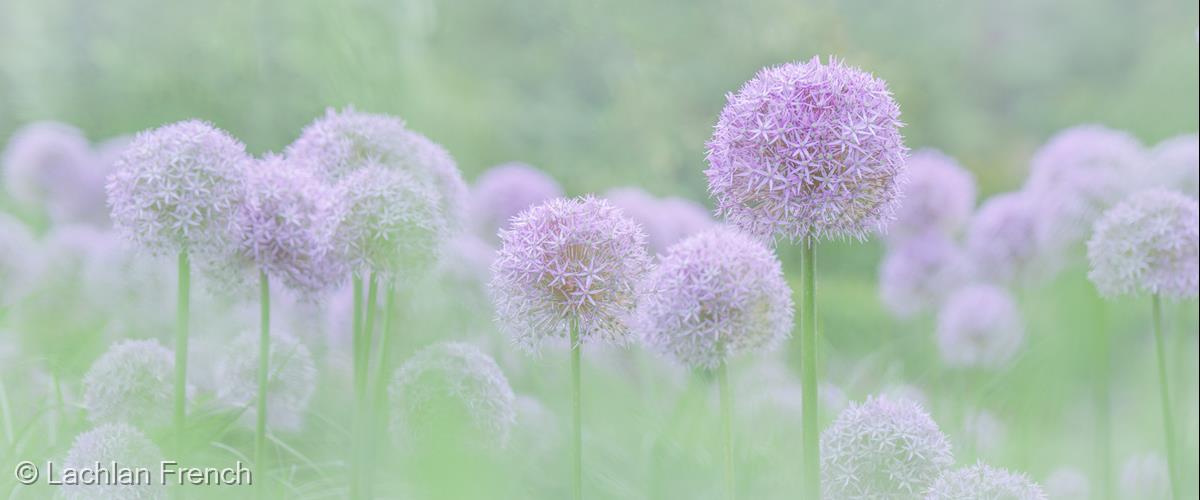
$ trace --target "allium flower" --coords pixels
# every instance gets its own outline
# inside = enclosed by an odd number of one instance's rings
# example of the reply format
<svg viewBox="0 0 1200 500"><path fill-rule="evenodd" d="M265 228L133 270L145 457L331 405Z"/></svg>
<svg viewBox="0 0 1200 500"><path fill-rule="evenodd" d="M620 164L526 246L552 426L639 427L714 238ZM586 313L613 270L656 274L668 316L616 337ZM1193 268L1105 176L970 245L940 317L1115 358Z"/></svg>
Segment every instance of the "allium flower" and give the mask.
<svg viewBox="0 0 1200 500"><path fill-rule="evenodd" d="M659 200L660 218L667 222L660 229L661 236L657 237L665 248L687 237L712 228L717 225L709 211L702 205L692 200L675 197L667 197ZM655 236L651 235L649 239L654 240Z"/></svg>
<svg viewBox="0 0 1200 500"><path fill-rule="evenodd" d="M1154 147L1150 154L1150 168L1154 176L1160 179L1159 185L1178 190L1194 198L1200 197L1200 137L1193 133L1180 135L1163 141Z"/></svg>
<svg viewBox="0 0 1200 500"><path fill-rule="evenodd" d="M931 485L925 500L992 500L996 499L1013 500L1046 500L1046 496L1041 487L1024 475L993 467L981 462L975 465L945 472Z"/></svg>
<svg viewBox="0 0 1200 500"><path fill-rule="evenodd" d="M671 247L646 279L644 294L637 306L638 326L645 342L655 350L692 367L714 369L737 354L774 349L787 339L793 326L793 306L790 289L783 277L781 264L772 251L761 243L733 229L720 228L695 235Z"/></svg>
<svg viewBox="0 0 1200 500"><path fill-rule="evenodd" d="M174 325L174 310L176 283L175 263L166 258L147 258L111 232L76 230L69 234L59 234L60 245L80 246L80 267L77 277L80 290L86 301L109 316L108 325L112 331L140 333L147 336L170 330ZM65 261L55 256L56 263ZM65 248L59 252L72 251Z"/></svg>
<svg viewBox="0 0 1200 500"><path fill-rule="evenodd" d="M851 403L821 435L821 471L823 496L832 500L856 498L917 499L942 471L954 463L950 443L927 413L915 402L875 396L862 403Z"/></svg>
<svg viewBox="0 0 1200 500"><path fill-rule="evenodd" d="M923 149L913 153L906 164L905 183L901 190L902 196L896 211L896 220L888 226L889 237L894 240L901 239L933 230L950 234L958 231L970 215L975 203L976 189L974 177L952 158L935 149Z"/></svg>
<svg viewBox="0 0 1200 500"><path fill-rule="evenodd" d="M609 190L603 197L640 225L646 233L648 249L654 254L662 254L673 244L691 235L712 227L714 223L703 208L693 202L678 198L658 199L639 188L626 187Z"/></svg>
<svg viewBox="0 0 1200 500"><path fill-rule="evenodd" d="M1092 236L1087 245L1087 252L1091 267L1089 277L1103 296L1110 297L1129 294L1157 294L1173 298L1187 298L1197 296L1200 268L1200 226L1197 200L1164 189L1151 189L1134 194L1108 211L1096 222Z"/></svg>
<svg viewBox="0 0 1200 500"><path fill-rule="evenodd" d="M990 285L971 285L955 291L947 300L938 313L936 334L939 351L943 361L948 366L960 368L998 369L1010 364L1024 343L1024 332L1019 312L1015 302L1008 292L1001 288Z"/></svg>
<svg viewBox="0 0 1200 500"><path fill-rule="evenodd" d="M151 477L146 484L117 484L116 478L109 482L99 481L92 484L63 484L58 491L64 500L154 500L167 498L167 491L159 474L163 454L159 448L140 431L126 424L103 424L76 437L62 464L63 469L85 470L100 467L107 468L112 462L123 468L148 470Z"/></svg>
<svg viewBox="0 0 1200 500"><path fill-rule="evenodd" d="M315 392L317 372L310 351L292 335L272 330L269 344L268 361L270 368L267 381L267 419L269 427L277 431L295 432L301 429L306 411ZM260 349L260 333L251 331L241 334L228 345L225 355L217 359L215 368L217 397L223 403L239 410L245 409L241 420L244 425L253 429L256 412L255 402L258 394L257 378Z"/></svg>
<svg viewBox="0 0 1200 500"><path fill-rule="evenodd" d="M410 174L401 170L390 170L375 166L367 166L348 175L338 183L336 190L337 205L335 218L337 225L333 234L336 249L349 261L352 271L363 275L371 271L407 280L433 265L437 251L446 239L447 231L444 215L439 209L439 194L427 183L418 181Z"/></svg>
<svg viewBox="0 0 1200 500"><path fill-rule="evenodd" d="M910 238L889 249L882 262L879 274L879 292L884 305L895 315L902 318L910 318L919 313L937 308L949 293L968 281L971 274L970 264L964 252L945 235L935 232L928 232L922 235Z"/></svg>
<svg viewBox="0 0 1200 500"><path fill-rule="evenodd" d="M1078 468L1067 466L1058 469L1051 473L1043 482L1044 489L1048 498L1056 500L1087 500L1091 498L1090 483L1086 474Z"/></svg>
<svg viewBox="0 0 1200 500"><path fill-rule="evenodd" d="M403 447L417 448L429 443L428 439L440 437L438 430L459 430L454 425L461 425L473 432L463 439L484 448L498 449L506 446L515 421L514 394L505 376L492 358L470 344L447 342L428 347L418 352L397 370L389 388L392 416L391 431Z"/></svg>
<svg viewBox="0 0 1200 500"><path fill-rule="evenodd" d="M1014 192L995 196L985 201L970 221L966 236L966 249L972 261L974 269L987 279L1002 283L1017 282L1032 278L1035 271L1054 265L1050 261L1053 257L1044 253L1039 245L1038 227L1039 219L1037 208L1030 196L1022 192Z"/></svg>
<svg viewBox="0 0 1200 500"><path fill-rule="evenodd" d="M107 192L114 227L131 241L154 254L171 254L181 250L217 251L222 248L230 215L241 196L245 165L250 161L243 145L226 133L200 121L191 120L172 124L138 134L129 145L118 162L116 171L108 179Z"/></svg>
<svg viewBox="0 0 1200 500"><path fill-rule="evenodd" d="M1127 133L1110 129L1097 125L1082 125L1060 132L1036 153L1032 160L1030 174L1025 188L1034 198L1042 222L1039 226L1039 237L1046 246L1057 247L1072 244L1086 236L1086 230L1105 208L1118 201L1146 176L1137 173L1145 166L1146 156L1139 141Z"/></svg>
<svg viewBox="0 0 1200 500"><path fill-rule="evenodd" d="M48 208L53 213L63 203L70 202L76 183L88 181L83 174L88 171L91 154L88 141L81 131L70 125L54 122L35 122L21 128L12 135L3 153L2 162L4 173L3 181L10 196L19 204L33 208Z"/></svg>
<svg viewBox="0 0 1200 500"><path fill-rule="evenodd" d="M113 344L91 367L83 378L83 404L87 408L89 420L95 423L124 422L151 428L161 428L171 424L174 391L174 356L171 350L164 347L156 340L124 340Z"/></svg>
<svg viewBox="0 0 1200 500"><path fill-rule="evenodd" d="M536 347L545 338L567 338L571 322L577 322L581 342L597 341L626 342L637 296L637 289L649 268L649 259L644 248L645 238L640 227L606 201L590 197L552 200L523 212L500 234L503 244L492 267L493 277L490 287L497 311L497 320L503 330L525 347Z"/></svg>
<svg viewBox="0 0 1200 500"><path fill-rule="evenodd" d="M0 307L6 308L19 300L35 286L39 272L43 264L37 243L25 224L5 213L0 212Z"/></svg>
<svg viewBox="0 0 1200 500"><path fill-rule="evenodd" d="M498 231L508 226L509 220L531 206L562 196L562 188L553 178L543 172L523 163L512 162L495 166L483 173L472 185L469 215L474 233L488 241L496 241Z"/></svg>
<svg viewBox="0 0 1200 500"><path fill-rule="evenodd" d="M764 69L737 92L729 95L707 149L709 191L716 198L717 211L745 231L764 238L862 238L872 230L880 228L892 217L899 192L899 179L907 151L900 135L899 109L884 82L833 57L824 66L816 56L807 63L794 63Z"/></svg>
<svg viewBox="0 0 1200 500"><path fill-rule="evenodd" d="M1135 498L1143 500L1167 500L1172 498L1172 493L1168 468L1168 464L1162 456L1153 453L1130 456L1123 464L1119 481L1119 489L1123 498Z"/></svg>

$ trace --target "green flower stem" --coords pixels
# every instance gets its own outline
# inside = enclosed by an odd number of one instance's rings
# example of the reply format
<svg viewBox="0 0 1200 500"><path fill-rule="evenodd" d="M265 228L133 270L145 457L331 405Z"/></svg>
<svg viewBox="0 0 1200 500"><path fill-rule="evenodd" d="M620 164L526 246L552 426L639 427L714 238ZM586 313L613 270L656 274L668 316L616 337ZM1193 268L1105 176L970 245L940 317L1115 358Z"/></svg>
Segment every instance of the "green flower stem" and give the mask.
<svg viewBox="0 0 1200 500"><path fill-rule="evenodd" d="M189 319L190 309L190 263L188 251L183 249L178 255L178 276L175 357L174 415L175 442L176 448L176 460L180 460L184 447L184 432L186 425L186 405Z"/></svg>
<svg viewBox="0 0 1200 500"><path fill-rule="evenodd" d="M582 468L581 381L580 367L581 361L581 346L579 336L578 320L574 319L570 322L571 366L572 427L571 444L572 499L577 500L582 500Z"/></svg>
<svg viewBox="0 0 1200 500"><path fill-rule="evenodd" d="M359 359L361 367L362 386L361 391L362 398L358 405L361 419L356 431L360 434L360 461L359 466L362 483L361 490L365 498L371 498L373 487L373 473L369 469L373 466L370 457L371 449L370 426L373 421L371 414L371 402L369 396L370 353L373 342L377 301L378 279L373 271L368 277L365 310L362 326Z"/></svg>
<svg viewBox="0 0 1200 500"><path fill-rule="evenodd" d="M352 436L353 445L351 461L350 480L351 498L360 499L364 497L362 489L363 483L361 466L364 458L362 448L364 444L360 425L364 419L362 404L365 399L365 365L361 355L366 351L363 345L362 324L362 278L356 274L352 278L352 298L353 302L352 317L352 340L354 392L355 400Z"/></svg>
<svg viewBox="0 0 1200 500"><path fill-rule="evenodd" d="M1172 498L1180 499L1179 482L1178 475L1180 470L1176 462L1178 458L1175 431L1170 401L1168 382L1164 336L1162 325L1161 299L1156 293L1152 298L1152 309L1153 325L1158 365L1159 382L1161 394L1163 424L1166 438L1166 455L1171 486Z"/></svg>
<svg viewBox="0 0 1200 500"><path fill-rule="evenodd" d="M270 296L269 279L265 271L260 271L260 303L261 307L260 326L259 364L257 376L258 390L256 408L255 440L254 449L254 463L260 475L264 475L266 470L265 463L265 453L268 379L269 361L270 323ZM265 497L265 481L260 481L258 491L260 499Z"/></svg>
<svg viewBox="0 0 1200 500"><path fill-rule="evenodd" d="M1101 319L1098 331L1098 360L1096 368L1095 387L1097 422L1097 445L1099 449L1099 461L1101 488L1101 498L1108 500L1115 499L1114 483L1112 479L1113 463L1113 457L1111 431L1111 391L1112 377L1111 372L1112 340L1101 307L1100 312Z"/></svg>
<svg viewBox="0 0 1200 500"><path fill-rule="evenodd" d="M724 454L725 496L726 500L732 500L736 498L735 492L734 455L732 432L732 394L730 390L727 373L727 364L723 362L720 366L717 373L719 386Z"/></svg>
<svg viewBox="0 0 1200 500"><path fill-rule="evenodd" d="M383 316L383 322L380 333L380 339L375 362L376 369L373 381L369 381L371 396L370 401L378 405L370 412L373 432L386 432L385 424L386 406L379 404L385 400L388 374L390 370L390 356L392 332L396 311L396 293L394 281L388 281L385 286L385 292ZM368 457L376 458L378 440L368 440ZM370 468L366 471L367 477L368 496L370 496L374 478L374 468ZM368 463L377 463L374 459Z"/></svg>
<svg viewBox="0 0 1200 500"><path fill-rule="evenodd" d="M801 326L802 409L802 432L804 493L801 498L816 500L820 498L819 450L816 352L815 269L815 240L809 236L802 243L801 263L802 301L800 308Z"/></svg>

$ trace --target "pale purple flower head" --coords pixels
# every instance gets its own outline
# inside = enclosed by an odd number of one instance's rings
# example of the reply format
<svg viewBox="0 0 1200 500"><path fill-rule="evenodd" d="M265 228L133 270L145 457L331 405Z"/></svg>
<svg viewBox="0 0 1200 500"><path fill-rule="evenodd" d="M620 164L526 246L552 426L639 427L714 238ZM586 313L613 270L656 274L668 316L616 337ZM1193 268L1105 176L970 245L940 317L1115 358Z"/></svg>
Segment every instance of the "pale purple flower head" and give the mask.
<svg viewBox="0 0 1200 500"><path fill-rule="evenodd" d="M1197 296L1200 267L1200 227L1197 200L1166 189L1152 189L1136 193L1109 210L1096 222L1092 236L1087 245L1087 253L1091 266L1089 277L1103 296L1111 298L1122 295L1153 294L1179 299Z"/></svg>
<svg viewBox="0 0 1200 500"><path fill-rule="evenodd" d="M1180 191L1194 198L1200 197L1200 138L1196 133L1180 135L1164 140L1152 149L1150 155L1151 168L1155 177L1159 179L1159 185Z"/></svg>
<svg viewBox="0 0 1200 500"><path fill-rule="evenodd" d="M7 307L20 300L36 286L38 274L44 263L36 241L26 225L19 220L0 211L0 306Z"/></svg>
<svg viewBox="0 0 1200 500"><path fill-rule="evenodd" d="M990 500L994 499L1015 500L1047 500L1046 495L1039 486L1023 474L1015 473L979 462L975 465L944 472L930 487L925 500Z"/></svg>
<svg viewBox="0 0 1200 500"><path fill-rule="evenodd" d="M216 252L225 247L229 220L243 192L244 170L250 159L245 151L244 145L226 133L202 121L188 120L139 133L128 146L118 162L116 171L108 177L107 194L114 226L124 237L153 254L172 254L179 251Z"/></svg>
<svg viewBox="0 0 1200 500"><path fill-rule="evenodd" d="M613 189L605 193L604 197L627 216L643 227L647 235L647 246L652 253L659 254L666 252L670 246L687 237L713 227L715 223L703 207L689 200L678 198L659 199L639 188L626 187Z"/></svg>
<svg viewBox="0 0 1200 500"><path fill-rule="evenodd" d="M821 484L824 497L832 499L867 498L920 499L928 486L954 462L950 443L929 415L915 402L875 395L862 403L851 403L821 435Z"/></svg>
<svg viewBox="0 0 1200 500"><path fill-rule="evenodd" d="M548 200L562 196L562 187L546 173L524 163L512 162L492 167L482 174L472 185L469 215L473 229L478 236L489 241L496 241L498 231L508 226L510 220L524 210Z"/></svg>
<svg viewBox="0 0 1200 500"><path fill-rule="evenodd" d="M122 423L100 425L93 429L76 436L61 465L62 470L92 470L98 466L106 468L114 463L121 467L148 470L150 475L148 484L123 484L115 478L111 481L81 481L75 482L63 481L57 492L64 500L158 500L167 498L166 478L159 475L164 457L160 449L138 429Z"/></svg>
<svg viewBox="0 0 1200 500"><path fill-rule="evenodd" d="M83 404L87 410L89 420L95 423L123 422L151 428L164 428L171 423L171 410L173 398L174 356L172 351L164 347L157 340L124 340L114 344L99 358L95 361L83 378Z"/></svg>
<svg viewBox="0 0 1200 500"><path fill-rule="evenodd" d="M1167 462L1161 455L1153 453L1134 455L1126 459L1122 466L1119 481L1119 489L1123 498L1134 498L1146 500L1168 500L1172 498L1172 494Z"/></svg>
<svg viewBox="0 0 1200 500"><path fill-rule="evenodd" d="M1030 196L1023 192L1013 192L994 196L985 201L970 220L966 234L965 246L974 268L983 278L1000 283L1019 283L1034 280L1038 271L1053 267L1055 257L1044 252L1039 244L1038 228L1039 220L1037 208Z"/></svg>
<svg viewBox="0 0 1200 500"><path fill-rule="evenodd" d="M502 329L523 346L534 348L547 338L566 338L572 321L577 323L581 341L606 341L624 343L627 339L637 297L637 291L650 266L644 246L645 237L640 227L605 200L589 196L581 198L555 199L527 210L514 219L509 228L501 231L502 246L492 267L493 277L490 287L497 311L497 320Z"/></svg>
<svg viewBox="0 0 1200 500"><path fill-rule="evenodd" d="M267 410L268 425L274 430L294 432L301 429L305 414L315 392L317 372L310 352L306 346L293 336L279 331L272 331L268 348L269 373L268 377ZM250 331L240 335L230 342L215 364L216 396L219 401L241 412L241 424L253 428L256 412L256 398L258 393L257 378L260 350L260 332Z"/></svg>
<svg viewBox="0 0 1200 500"><path fill-rule="evenodd" d="M898 197L900 178L907 152L900 133L899 109L884 81L831 57L825 66L815 57L806 63L793 63L763 69L737 92L730 94L707 147L709 190L716 200L717 212L745 231L762 238L817 239L850 237L861 238L885 225L892 217Z"/></svg>
<svg viewBox="0 0 1200 500"><path fill-rule="evenodd" d="M1024 344L1024 331L1017 305L1009 293L1002 288L991 285L979 284L961 288L951 294L938 312L936 335L939 352L944 363L951 367L995 370L1008 366Z"/></svg>
<svg viewBox="0 0 1200 500"><path fill-rule="evenodd" d="M86 176L91 158L90 145L83 133L73 126L56 122L35 122L22 127L13 134L4 150L2 160L4 172L3 182L10 196L19 204L29 208L48 209L57 221L57 213L63 203L69 203L76 192L76 184L93 180Z"/></svg>
<svg viewBox="0 0 1200 500"><path fill-rule="evenodd" d="M1055 500L1087 500L1091 498L1091 486L1088 476L1081 470L1072 466L1064 466L1053 471L1043 482L1044 489L1048 497Z"/></svg>
<svg viewBox="0 0 1200 500"><path fill-rule="evenodd" d="M976 187L973 175L952 158L937 150L923 149L912 153L906 164L905 175L906 181L901 190L901 199L896 210L896 219L888 227L889 239L894 240L906 238L929 231L939 231L949 234L957 232L969 217L975 205Z"/></svg>
<svg viewBox="0 0 1200 500"><path fill-rule="evenodd" d="M902 318L910 318L920 313L936 309L949 293L969 280L971 274L970 263L962 249L947 236L937 232L928 232L921 235L910 238L889 249L882 262L879 274L879 292L884 305L895 315Z"/></svg>
<svg viewBox="0 0 1200 500"><path fill-rule="evenodd" d="M793 307L790 290L783 276L781 264L773 252L760 242L731 228L719 228L692 236L673 246L660 258L658 266L649 273L637 309L637 324L645 342L655 350L691 367L714 369L735 355L774 349L787 339L793 326Z"/></svg>

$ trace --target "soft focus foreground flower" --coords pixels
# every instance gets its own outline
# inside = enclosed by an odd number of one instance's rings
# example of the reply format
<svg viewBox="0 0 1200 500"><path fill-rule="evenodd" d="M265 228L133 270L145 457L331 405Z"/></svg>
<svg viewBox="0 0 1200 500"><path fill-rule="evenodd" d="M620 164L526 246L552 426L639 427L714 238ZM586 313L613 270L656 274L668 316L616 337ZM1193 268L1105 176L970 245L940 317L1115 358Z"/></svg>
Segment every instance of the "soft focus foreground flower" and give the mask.
<svg viewBox="0 0 1200 500"><path fill-rule="evenodd" d="M159 477L163 455L159 448L140 431L126 424L104 424L77 436L61 465L64 470L72 469L77 471L94 470L98 467L105 468L114 463L123 468L148 470L151 477L148 484L121 484L116 477L109 481L91 481L81 480L79 484L63 484L58 491L65 500L155 500L168 498L163 479Z"/></svg>
<svg viewBox="0 0 1200 500"><path fill-rule="evenodd" d="M5 213L0 212L0 307L6 308L17 302L35 286L39 272L43 264L37 243L28 228L19 220Z"/></svg>
<svg viewBox="0 0 1200 500"><path fill-rule="evenodd" d="M695 235L671 247L647 277L644 294L637 307L638 326L646 343L656 350L692 367L713 369L740 353L774 349L787 339L793 326L793 307L790 290L783 276L781 264L774 254L763 244L733 229L721 228Z"/></svg>
<svg viewBox="0 0 1200 500"><path fill-rule="evenodd" d="M1162 189L1151 189L1134 194L1105 213L1095 225L1093 234L1087 245L1087 252L1091 267L1089 277L1103 296L1110 297L1132 294L1156 294L1179 299L1197 296L1200 271L1200 225L1197 200L1178 193Z"/></svg>
<svg viewBox="0 0 1200 500"><path fill-rule="evenodd" d="M153 254L170 254L181 250L218 251L224 247L229 218L241 195L245 167L250 160L243 145L226 133L200 121L191 120L172 124L138 134L128 146L118 162L116 171L108 177L107 192L114 227L129 240Z"/></svg>
<svg viewBox="0 0 1200 500"><path fill-rule="evenodd" d="M567 338L571 322L577 321L581 341L606 341L624 343L627 339L637 296L637 289L649 268L649 259L644 248L645 237L640 227L606 201L588 196L574 199L555 199L530 209L515 218L509 228L501 231L502 246L492 267L493 277L490 287L500 327L522 345L535 348L545 338Z"/></svg>
<svg viewBox="0 0 1200 500"><path fill-rule="evenodd" d="M879 292L884 305L895 315L901 318L911 318L919 313L937 308L948 294L969 280L972 271L969 260L961 249L945 235L935 232L927 232L920 236L909 238L890 248L882 261L879 273Z"/></svg>
<svg viewBox="0 0 1200 500"><path fill-rule="evenodd" d="M270 368L267 381L267 419L269 427L274 430L294 432L300 430L304 421L304 416L315 391L317 372L310 351L292 335L272 330L269 344L268 361ZM244 411L241 421L245 426L253 428L256 414L255 402L258 394L257 378L260 349L260 332L250 331L240 335L228 345L224 354L216 360L217 398L226 405Z"/></svg>
<svg viewBox="0 0 1200 500"><path fill-rule="evenodd" d="M78 184L98 181L89 175L91 156L90 145L81 131L70 125L54 122L36 122L24 126L13 134L4 150L1 163L4 171L3 182L8 193L19 204L27 208L47 209L56 221L66 214L56 213L72 202L74 196L79 194Z"/></svg>
<svg viewBox="0 0 1200 500"><path fill-rule="evenodd" d="M1038 228L1039 220L1037 208L1030 196L1023 192L1014 192L994 196L985 201L969 222L966 236L965 247L976 271L985 278L1002 284L1032 280L1037 271L1053 268L1055 256L1043 251L1039 244Z"/></svg>
<svg viewBox="0 0 1200 500"><path fill-rule="evenodd" d="M510 220L529 207L540 204L548 200L562 196L562 189L558 182L547 174L527 164L516 162L511 162L492 167L482 174L471 187L469 217L473 231L480 237L490 242L498 239L498 231L507 227Z"/></svg>
<svg viewBox="0 0 1200 500"><path fill-rule="evenodd" d="M495 449L506 446L515 421L514 394L507 380L493 359L472 345L454 342L445 342L422 349L396 371L389 388L392 416L391 431L404 448L421 448L437 439L455 435L464 439L463 444ZM463 429L470 430L469 434L460 434Z"/></svg>
<svg viewBox="0 0 1200 500"><path fill-rule="evenodd" d="M823 496L832 500L862 498L919 499L934 479L953 463L950 443L927 413L915 402L875 396L862 403L851 403L821 435L821 471Z"/></svg>
<svg viewBox="0 0 1200 500"><path fill-rule="evenodd" d="M170 424L174 385L174 354L155 340L124 340L113 344L91 367L83 378L83 404L87 408L89 420L95 423L123 422L151 428L161 428Z"/></svg>
<svg viewBox="0 0 1200 500"><path fill-rule="evenodd" d="M1128 457L1122 466L1119 481L1119 489L1123 498L1146 500L1167 500L1172 498L1172 494L1167 462L1162 456L1155 454L1143 454Z"/></svg>
<svg viewBox="0 0 1200 500"><path fill-rule="evenodd" d="M896 220L888 225L889 239L896 240L933 230L950 234L958 231L970 215L975 203L976 188L974 177L952 158L937 150L923 149L913 153L906 163L905 174L906 181L903 185L901 199L896 210Z"/></svg>
<svg viewBox="0 0 1200 500"><path fill-rule="evenodd" d="M945 302L938 314L936 336L940 355L946 365L960 368L999 369L1009 364L1024 344L1024 332L1019 312L1015 302L1008 292L1001 288L990 285L971 285L955 291Z"/></svg>
<svg viewBox="0 0 1200 500"><path fill-rule="evenodd" d="M807 63L794 63L763 69L737 92L730 94L707 147L709 191L716 199L717 211L735 225L761 238L861 238L882 226L892 217L899 192L899 179L907 151L900 136L899 108L884 82L833 57L824 66L816 56Z"/></svg>
<svg viewBox="0 0 1200 500"><path fill-rule="evenodd" d="M1055 500L1087 500L1091 498L1090 483L1086 474L1078 468L1067 466L1055 470L1042 482L1048 498Z"/></svg>
<svg viewBox="0 0 1200 500"><path fill-rule="evenodd" d="M647 236L647 245L650 252L657 254L665 253L670 246L683 239L713 226L714 222L705 209L696 203L679 198L658 199L639 188L626 187L609 190L603 197L623 212L628 217L640 225Z"/></svg>
<svg viewBox="0 0 1200 500"><path fill-rule="evenodd" d="M1160 186L1178 190L1194 198L1200 197L1200 137L1193 133L1181 135L1164 140L1153 148L1150 153L1150 166L1151 174L1158 178Z"/></svg>
<svg viewBox="0 0 1200 500"><path fill-rule="evenodd" d="M960 468L943 474L931 485L925 499L930 500L1046 500L1046 495L1039 486L1024 475L993 467L981 462L973 466Z"/></svg>

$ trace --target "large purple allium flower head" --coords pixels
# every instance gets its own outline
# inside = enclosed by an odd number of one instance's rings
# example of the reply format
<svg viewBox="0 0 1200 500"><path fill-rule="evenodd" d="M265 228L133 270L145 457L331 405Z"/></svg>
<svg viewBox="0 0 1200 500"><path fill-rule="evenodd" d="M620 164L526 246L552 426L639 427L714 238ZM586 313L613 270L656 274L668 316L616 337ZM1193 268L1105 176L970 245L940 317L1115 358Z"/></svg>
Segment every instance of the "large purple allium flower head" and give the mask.
<svg viewBox="0 0 1200 500"><path fill-rule="evenodd" d="M967 282L972 274L970 263L962 249L948 237L938 232L929 232L905 240L890 248L882 261L879 273L879 292L884 305L895 315L902 318L910 318L920 313L937 308L950 292Z"/></svg>
<svg viewBox="0 0 1200 500"><path fill-rule="evenodd" d="M991 500L995 499L1014 500L1046 500L1046 495L1039 486L1023 474L1015 473L979 462L975 465L944 472L930 487L925 500Z"/></svg>
<svg viewBox="0 0 1200 500"><path fill-rule="evenodd" d="M267 381L267 414L268 424L273 430L294 432L301 429L307 409L315 391L317 373L312 356L306 346L291 335L272 330L267 352L270 369ZM224 355L217 359L214 372L216 376L217 398L224 404L242 411L241 423L248 427L254 427L256 408L255 401L258 393L257 378L260 348L260 333L251 331L241 334L230 343Z"/></svg>
<svg viewBox="0 0 1200 500"><path fill-rule="evenodd" d="M902 196L896 211L896 220L888 226L889 237L894 240L922 234L927 231L939 231L950 234L958 231L969 217L975 203L976 187L973 175L952 158L937 150L923 149L912 153L906 164L904 184L902 188Z"/></svg>
<svg viewBox="0 0 1200 500"><path fill-rule="evenodd" d="M821 435L821 483L824 497L832 499L866 498L919 499L933 481L947 468L953 464L951 445L932 418L917 403L907 400L875 396L862 403L851 403Z"/></svg>
<svg viewBox="0 0 1200 500"><path fill-rule="evenodd" d="M1038 271L1053 267L1055 257L1044 252L1039 243L1038 227L1039 219L1037 208L1030 196L1023 192L1014 192L995 196L984 202L969 222L965 242L966 250L975 270L984 278L999 283L1018 283L1033 280Z"/></svg>
<svg viewBox="0 0 1200 500"><path fill-rule="evenodd" d="M389 394L392 410L391 432L404 448L421 448L430 438L445 437L441 431L454 430L457 426L470 431L464 438L469 444L488 449L502 448L506 446L515 422L515 396L505 376L493 359L472 345L458 342L445 342L422 349L397 369L389 387Z"/></svg>
<svg viewBox="0 0 1200 500"><path fill-rule="evenodd" d="M583 198L555 199L527 210L515 218L509 228L501 231L502 246L492 267L493 275L490 287L497 311L497 320L502 329L524 347L535 348L546 338L566 338L572 322L577 322L581 342L604 341L623 343L627 341L639 285L651 266L644 247L645 238L640 227L605 200L588 196Z"/></svg>
<svg viewBox="0 0 1200 500"><path fill-rule="evenodd" d="M1030 175L1026 182L1025 190L1033 196L1042 222L1039 226L1039 237L1046 246L1059 247L1073 244L1086 237L1086 229L1108 207L1144 182L1146 176L1138 174L1146 162L1146 155L1140 142L1128 133L1096 125L1082 125L1060 132L1038 151L1031 160Z"/></svg>
<svg viewBox="0 0 1200 500"><path fill-rule="evenodd" d="M1172 498L1168 466L1168 462L1160 455L1151 453L1131 456L1125 460L1122 466L1119 481L1119 488L1122 498L1134 498L1148 500L1167 500Z"/></svg>
<svg viewBox="0 0 1200 500"><path fill-rule="evenodd" d="M188 120L137 134L118 162L116 171L108 177L107 193L114 227L129 240L153 254L168 254L183 250L218 253L226 244L228 221L243 191L244 170L250 159L241 143L226 133L202 121Z"/></svg>
<svg viewBox="0 0 1200 500"><path fill-rule="evenodd" d="M1087 245L1087 253L1091 266L1089 277L1103 296L1110 297L1131 294L1157 294L1172 298L1182 299L1197 296L1200 273L1200 228L1197 200L1172 191L1161 189L1151 189L1134 194L1105 213L1095 225L1092 236Z"/></svg>
<svg viewBox="0 0 1200 500"><path fill-rule="evenodd" d="M58 491L64 500L156 500L168 498L165 479L159 477L163 458L161 450L139 430L127 424L118 423L101 425L77 436L62 463L63 470L84 471L116 464L124 468L148 470L151 477L146 484L123 484L115 477L110 481L93 481L63 482Z"/></svg>
<svg viewBox="0 0 1200 500"><path fill-rule="evenodd" d="M352 173L340 181L336 188L336 227L333 234L335 247L350 263L352 271L361 275L371 272L403 280L411 280L435 263L436 254L448 236L444 214L439 208L440 196L430 183L420 181L408 172L369 166Z"/></svg>
<svg viewBox="0 0 1200 500"><path fill-rule="evenodd" d="M0 211L0 307L8 307L15 303L36 287L37 279L44 262L39 251L37 242L25 224L19 220Z"/></svg>
<svg viewBox="0 0 1200 500"><path fill-rule="evenodd" d="M998 369L1008 365L1012 361L1024 343L1024 332L1019 312L1015 302L1009 293L1000 287L980 284L961 288L950 295L938 313L936 334L939 351L943 362L948 366L961 368Z"/></svg>
<svg viewBox="0 0 1200 500"><path fill-rule="evenodd" d="M1044 489L1048 497L1055 500L1087 500L1091 498L1091 486L1087 475L1081 470L1072 466L1064 466L1053 471L1043 482Z"/></svg>
<svg viewBox="0 0 1200 500"><path fill-rule="evenodd" d="M793 63L763 69L737 92L729 95L707 148L709 190L716 200L717 212L744 230L762 238L861 238L888 223L894 212L907 151L900 133L899 108L884 82L833 57L824 65L815 57L806 63Z"/></svg>
<svg viewBox="0 0 1200 500"><path fill-rule="evenodd" d="M87 408L89 420L96 423L124 422L150 428L164 428L170 424L173 396L174 354L155 340L126 340L115 343L99 358L95 361L83 378L83 404Z"/></svg>
<svg viewBox="0 0 1200 500"><path fill-rule="evenodd" d="M773 252L760 242L733 229L721 228L697 234L671 247L648 276L637 309L638 326L646 343L656 350L692 367L714 369L738 354L774 349L787 339L793 326L793 307L790 290L783 276L781 264Z"/></svg>
<svg viewBox="0 0 1200 500"><path fill-rule="evenodd" d="M472 228L478 236L489 241L495 241L499 230L507 227L510 220L524 210L548 200L562 196L562 189L558 182L544 172L526 164L517 162L512 162L495 166L486 171L477 179L472 187L469 214Z"/></svg>
<svg viewBox="0 0 1200 500"><path fill-rule="evenodd" d="M4 171L3 182L8 193L19 204L30 208L49 209L52 216L56 216L55 211L63 203L69 203L76 183L89 181L86 175L91 157L89 142L80 130L72 126L56 122L35 122L21 128L13 134L3 152L2 163Z"/></svg>
<svg viewBox="0 0 1200 500"><path fill-rule="evenodd" d="M1181 135L1164 140L1152 149L1150 155L1152 174L1158 179L1160 185L1178 190L1194 198L1200 197L1200 136L1193 133Z"/></svg>

